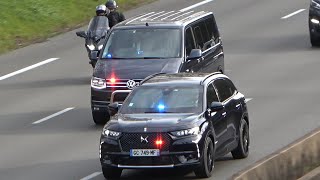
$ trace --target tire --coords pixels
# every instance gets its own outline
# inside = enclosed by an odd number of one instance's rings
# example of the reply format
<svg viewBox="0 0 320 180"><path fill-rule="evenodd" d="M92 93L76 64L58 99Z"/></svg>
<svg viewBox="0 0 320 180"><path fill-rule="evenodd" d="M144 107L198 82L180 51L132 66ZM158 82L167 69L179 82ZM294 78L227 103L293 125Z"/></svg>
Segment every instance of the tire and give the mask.
<svg viewBox="0 0 320 180"><path fill-rule="evenodd" d="M115 168L109 167L105 168L107 167L103 167L102 170L103 176L104 174L105 179L109 180L110 179L120 179L122 171L122 169Z"/></svg>
<svg viewBox="0 0 320 180"><path fill-rule="evenodd" d="M194 171L195 175L199 178L207 178L211 177L213 172L214 166L214 148L213 143L211 138L207 136L205 140L205 144L203 149L202 156L201 158L199 167L197 167Z"/></svg>
<svg viewBox="0 0 320 180"><path fill-rule="evenodd" d="M239 139L237 148L232 151L231 152L234 159L242 159L247 157L249 153L250 141L249 130L249 126L247 122L243 119L242 119L240 123L239 130Z"/></svg>
<svg viewBox="0 0 320 180"><path fill-rule="evenodd" d="M108 122L110 118L110 116L108 112L98 112L92 111L92 115L94 123L98 125L102 125L106 124L107 120Z"/></svg>

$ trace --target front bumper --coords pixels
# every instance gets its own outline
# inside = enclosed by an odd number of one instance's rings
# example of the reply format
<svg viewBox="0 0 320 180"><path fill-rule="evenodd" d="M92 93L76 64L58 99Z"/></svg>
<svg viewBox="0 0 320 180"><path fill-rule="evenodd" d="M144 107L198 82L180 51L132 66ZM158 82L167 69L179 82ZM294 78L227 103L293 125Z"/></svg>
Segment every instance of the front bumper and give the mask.
<svg viewBox="0 0 320 180"><path fill-rule="evenodd" d="M190 137L172 141L170 142L170 146L160 149L160 156L152 157L132 157L126 148L123 148L121 141L116 139L104 138L101 139L100 148L100 162L103 167L113 167L125 169L135 169L158 168L169 168L191 166L200 165L200 154L199 143L201 142L196 143L194 142L199 141L199 136L194 136ZM138 149L142 147L140 145L139 148L132 147L132 149Z"/></svg>

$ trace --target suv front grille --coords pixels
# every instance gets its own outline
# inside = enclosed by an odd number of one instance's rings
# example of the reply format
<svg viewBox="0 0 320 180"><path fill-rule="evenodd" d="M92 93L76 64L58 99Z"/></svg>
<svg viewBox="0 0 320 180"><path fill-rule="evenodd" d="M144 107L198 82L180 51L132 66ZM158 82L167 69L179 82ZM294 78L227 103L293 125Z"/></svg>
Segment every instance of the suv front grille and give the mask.
<svg viewBox="0 0 320 180"><path fill-rule="evenodd" d="M110 81L112 80L108 79L107 80L107 88L115 89L120 90L126 90L131 89L133 88L128 88L127 83L129 80L133 80L136 84L136 86L140 86L139 85L142 80L143 79L116 79L115 83L111 83Z"/></svg>
<svg viewBox="0 0 320 180"><path fill-rule="evenodd" d="M171 143L171 139L169 135L166 133L124 133L120 139L120 143L123 151L128 152L131 150L129 149L159 149L162 151L168 151ZM163 142L164 143L160 147L156 145L156 141L161 139ZM141 139L145 139L146 138L148 142L147 142Z"/></svg>

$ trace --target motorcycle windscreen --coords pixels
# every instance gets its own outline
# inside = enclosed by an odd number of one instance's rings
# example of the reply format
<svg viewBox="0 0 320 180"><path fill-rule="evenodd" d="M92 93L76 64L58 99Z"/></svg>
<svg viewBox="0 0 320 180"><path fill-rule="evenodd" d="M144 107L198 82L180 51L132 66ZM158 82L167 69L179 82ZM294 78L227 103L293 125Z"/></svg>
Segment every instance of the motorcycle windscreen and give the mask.
<svg viewBox="0 0 320 180"><path fill-rule="evenodd" d="M87 32L88 38L98 40L102 37L106 35L109 29L110 29L109 26L108 18L105 16L94 16L96 17L92 18L89 24Z"/></svg>

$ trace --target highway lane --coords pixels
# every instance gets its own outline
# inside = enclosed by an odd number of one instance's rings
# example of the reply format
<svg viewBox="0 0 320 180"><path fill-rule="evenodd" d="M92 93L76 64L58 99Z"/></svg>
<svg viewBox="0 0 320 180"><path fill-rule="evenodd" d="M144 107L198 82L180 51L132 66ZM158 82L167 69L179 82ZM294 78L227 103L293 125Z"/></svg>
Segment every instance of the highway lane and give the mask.
<svg viewBox="0 0 320 180"><path fill-rule="evenodd" d="M288 0L282 1L233 0L227 1L216 0L203 6L197 7L196 10L214 10L223 39L226 55L225 59L227 74L231 77L242 92L253 100L248 103L250 112L252 143L250 156L244 160L231 160L229 155L217 162L213 179L225 179L241 169L280 148L320 125L318 118L319 101L318 68L320 64L317 59L320 51L310 47L307 28L307 11L303 12L284 20L280 18L302 8L308 8L308 2L292 2ZM59 60L0 82L0 142L1 146L0 157L0 179L79 179L93 173L101 171L98 158L98 143L101 127L94 126L91 120L89 98L89 86L91 70L86 60L86 53L81 40L74 37L74 31L54 38L47 42L18 50L0 57L0 76L49 58L59 57ZM150 179L155 176L159 179L194 179L194 173L181 172L176 176L174 171L162 171L126 170L123 174L124 179ZM191 1L183 0L172 2L163 0L147 6L125 13L129 16L148 10L158 10L181 9L199 1ZM75 109L36 125L31 124L36 121L69 107L75 107ZM93 179L103 179L101 174Z"/></svg>

